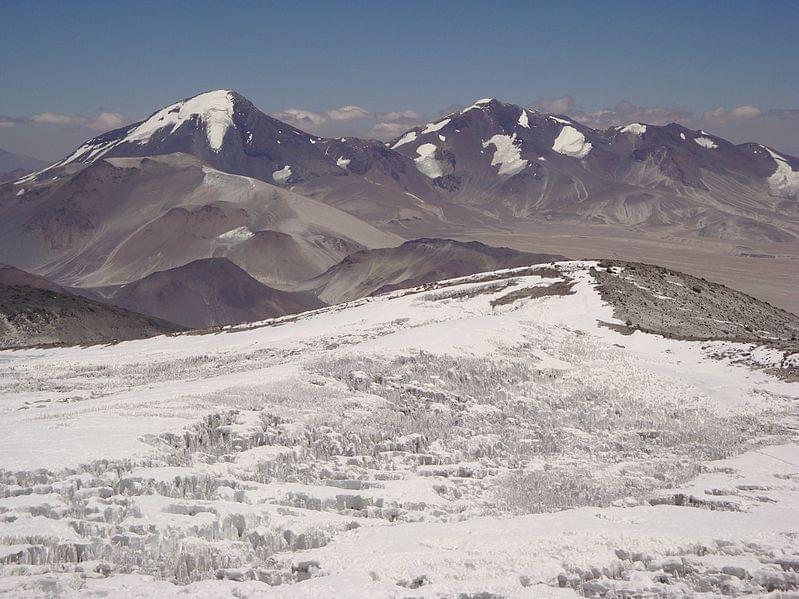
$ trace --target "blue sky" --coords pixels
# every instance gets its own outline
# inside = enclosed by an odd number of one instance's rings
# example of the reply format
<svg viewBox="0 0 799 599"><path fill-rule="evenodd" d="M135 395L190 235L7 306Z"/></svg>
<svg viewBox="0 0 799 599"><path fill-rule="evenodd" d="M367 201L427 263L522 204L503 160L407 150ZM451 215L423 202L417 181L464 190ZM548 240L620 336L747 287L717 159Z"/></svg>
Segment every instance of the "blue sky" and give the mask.
<svg viewBox="0 0 799 599"><path fill-rule="evenodd" d="M443 2L177 2L28 2L6 0L0 25L0 147L52 159L106 126L143 117L169 102L212 88L236 88L267 113L298 109L320 116L315 126L322 133L378 134L376 126L398 111L423 120L450 106L489 96L527 106L542 99L562 99L552 106L580 115L592 115L626 101L617 117L659 115L711 128L738 141L754 139L799 153L799 117L789 111L799 108L796 38L799 27L799 3L793 0L658 2ZM363 110L359 119L331 119L327 113L342 106L357 106ZM62 115L66 118L31 118L39 114ZM395 128L415 120L406 115ZM603 126L601 116L585 117Z"/></svg>

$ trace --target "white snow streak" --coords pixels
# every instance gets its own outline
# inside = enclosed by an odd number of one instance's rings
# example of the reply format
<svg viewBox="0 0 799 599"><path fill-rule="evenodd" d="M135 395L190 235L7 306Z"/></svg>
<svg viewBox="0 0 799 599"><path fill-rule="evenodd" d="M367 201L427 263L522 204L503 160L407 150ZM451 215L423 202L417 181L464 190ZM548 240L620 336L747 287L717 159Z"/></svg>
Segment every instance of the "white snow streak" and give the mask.
<svg viewBox="0 0 799 599"><path fill-rule="evenodd" d="M435 132L440 130L448 124L451 120L450 118L446 118L439 122L435 123L428 124L425 129L420 133L423 135L429 133Z"/></svg>
<svg viewBox="0 0 799 599"><path fill-rule="evenodd" d="M414 141L417 137L417 131L410 131L402 136L390 149L395 149L401 146Z"/></svg>
<svg viewBox="0 0 799 599"><path fill-rule="evenodd" d="M710 149L714 149L719 146L711 139L706 137L699 137L694 139L695 143L705 148Z"/></svg>

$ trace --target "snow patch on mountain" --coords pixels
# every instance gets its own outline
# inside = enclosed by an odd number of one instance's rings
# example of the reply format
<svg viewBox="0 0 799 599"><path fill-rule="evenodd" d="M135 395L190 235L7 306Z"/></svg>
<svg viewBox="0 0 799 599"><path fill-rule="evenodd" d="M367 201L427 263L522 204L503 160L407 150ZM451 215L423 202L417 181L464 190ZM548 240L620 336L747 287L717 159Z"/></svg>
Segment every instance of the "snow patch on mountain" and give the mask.
<svg viewBox="0 0 799 599"><path fill-rule="evenodd" d="M438 131L447 125L452 120L449 118L447 118L435 123L428 124L424 130L422 131L422 135Z"/></svg>
<svg viewBox="0 0 799 599"><path fill-rule="evenodd" d="M527 166L528 161L521 158L521 149L517 144L516 133L511 136L500 134L494 135L488 140L482 143L483 148L488 148L491 144L496 148L491 163L492 166L499 166L498 174L503 175L512 176L522 171Z"/></svg>
<svg viewBox="0 0 799 599"><path fill-rule="evenodd" d="M342 156L337 159L336 163L338 167L343 168L347 168L351 161L351 159L345 158Z"/></svg>
<svg viewBox="0 0 799 599"><path fill-rule="evenodd" d="M241 227L235 228L228 231L217 236L217 239L229 243L236 243L248 240L254 236L254 234L246 225Z"/></svg>
<svg viewBox="0 0 799 599"><path fill-rule="evenodd" d="M713 140L707 137L699 137L694 139L695 143L705 148L710 149L716 149L718 146Z"/></svg>
<svg viewBox="0 0 799 599"><path fill-rule="evenodd" d="M518 120L518 125L523 126L521 127L529 128L529 121L526 109L522 109L520 116Z"/></svg>
<svg viewBox="0 0 799 599"><path fill-rule="evenodd" d="M401 146L414 141L417 137L417 131L409 131L400 138L390 149L395 149Z"/></svg>
<svg viewBox="0 0 799 599"><path fill-rule="evenodd" d="M632 123L628 125L620 128L620 132L624 133L628 133L638 135L643 135L646 131L646 125L638 123Z"/></svg>
<svg viewBox="0 0 799 599"><path fill-rule="evenodd" d="M552 148L555 152L572 157L581 158L585 157L592 150L592 144L586 141L585 136L572 126L564 126L555 140L554 140Z"/></svg>
<svg viewBox="0 0 799 599"><path fill-rule="evenodd" d="M762 146L769 154L775 162L777 166L777 170L768 178L768 182L771 193L776 196L791 199L799 197L799 171L794 171L790 164L781 156L767 147Z"/></svg>
<svg viewBox="0 0 799 599"><path fill-rule="evenodd" d="M434 179L443 175L443 170L441 164L435 159L435 155L437 148L434 144L430 143L420 145L417 149L418 157L414 159L417 167L421 172L430 178Z"/></svg>
<svg viewBox="0 0 799 599"><path fill-rule="evenodd" d="M171 134L188 120L197 117L205 124L208 143L212 150L217 152L221 150L225 134L233 122L233 94L227 90L217 90L210 92L204 93L184 101L173 104L157 112L142 123L129 132L124 141L142 144L149 142L153 135L165 129L169 129L164 136Z"/></svg>
<svg viewBox="0 0 799 599"><path fill-rule="evenodd" d="M551 120L561 124L567 125L571 125L573 124L571 121L567 120L554 116L549 115L551 116L547 117Z"/></svg>
<svg viewBox="0 0 799 599"><path fill-rule="evenodd" d="M284 183L290 178L292 174L291 168L288 164L281 169L273 172L272 175L273 180L278 183Z"/></svg>

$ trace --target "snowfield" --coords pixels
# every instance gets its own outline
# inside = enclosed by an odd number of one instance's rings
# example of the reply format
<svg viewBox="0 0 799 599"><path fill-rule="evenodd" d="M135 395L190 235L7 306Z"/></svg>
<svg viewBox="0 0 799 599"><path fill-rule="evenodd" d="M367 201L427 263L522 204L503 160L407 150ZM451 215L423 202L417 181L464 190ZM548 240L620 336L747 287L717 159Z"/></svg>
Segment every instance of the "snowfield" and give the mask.
<svg viewBox="0 0 799 599"><path fill-rule="evenodd" d="M571 262L476 275L264 322L106 346L0 351L0 595L20 597L688 597L795 592L799 585L799 448L797 438L799 383L765 373L756 363L779 364L772 352L739 343L681 341L638 332L626 335L595 287L595 262Z"/></svg>
<svg viewBox="0 0 799 599"><path fill-rule="evenodd" d="M585 136L572 126L566 125L561 130L559 134L554 141L552 148L555 152L568 156L579 158L583 158L588 155L592 148L592 144L586 141ZM559 123L565 121L558 119Z"/></svg>

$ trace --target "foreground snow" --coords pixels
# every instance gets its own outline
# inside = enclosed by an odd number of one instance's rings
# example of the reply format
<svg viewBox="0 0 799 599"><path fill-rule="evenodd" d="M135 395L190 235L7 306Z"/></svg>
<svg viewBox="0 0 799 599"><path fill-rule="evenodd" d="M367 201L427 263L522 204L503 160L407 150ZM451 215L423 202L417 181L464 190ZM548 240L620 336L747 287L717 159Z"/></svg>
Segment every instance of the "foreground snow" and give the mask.
<svg viewBox="0 0 799 599"><path fill-rule="evenodd" d="M796 589L799 565L799 447L796 442L796 403L799 386L710 355L744 355L752 348L733 344L675 341L641 333L622 335L602 324L617 322L594 288L589 263L563 263L558 274L549 269L507 271L358 301L307 314L215 332L129 342L112 346L0 352L0 592L16 596L251 597L499 596L520 597L618 596L637 597L761 593Z"/></svg>

